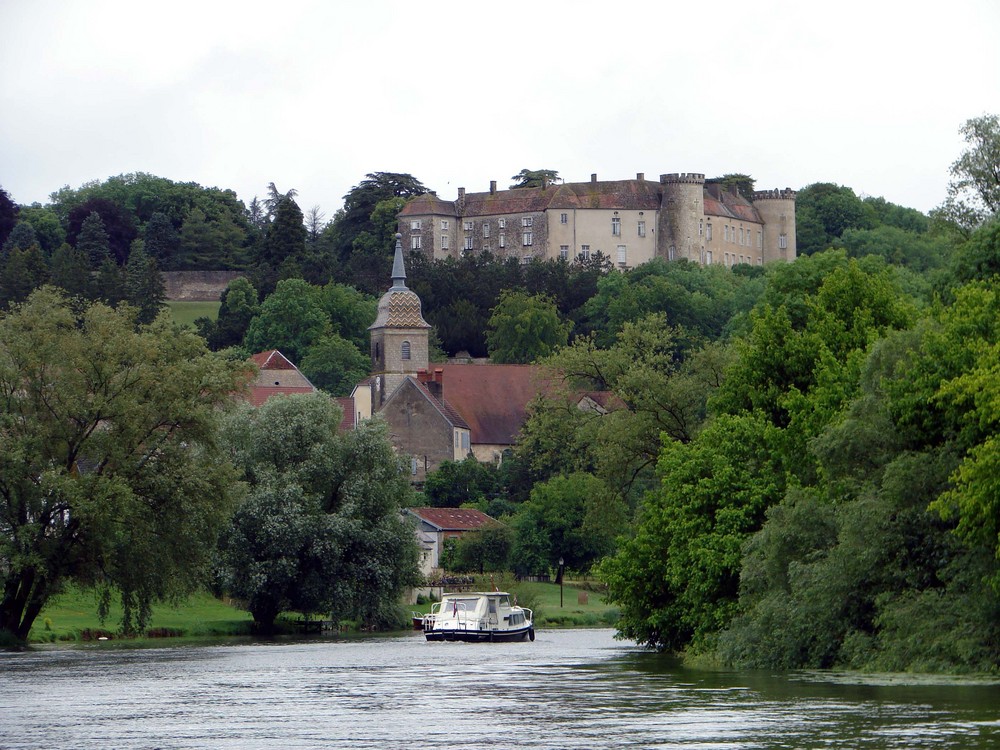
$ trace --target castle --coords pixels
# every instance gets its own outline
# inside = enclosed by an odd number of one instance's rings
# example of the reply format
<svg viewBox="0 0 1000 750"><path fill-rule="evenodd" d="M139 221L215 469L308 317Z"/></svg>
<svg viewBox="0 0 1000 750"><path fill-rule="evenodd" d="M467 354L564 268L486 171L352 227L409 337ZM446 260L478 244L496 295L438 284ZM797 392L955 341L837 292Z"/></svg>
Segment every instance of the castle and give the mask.
<svg viewBox="0 0 1000 750"><path fill-rule="evenodd" d="M595 173L587 183L544 184L540 187L499 190L492 180L489 192L469 193L459 187L457 201L444 201L432 192L410 200L398 216L398 228L410 250L438 259L485 251L504 257L514 256L526 263L534 259L588 259L600 253L619 268L631 268L657 257L669 260L686 259L704 265L762 265L776 260L789 261L796 257L795 218L795 192L789 189L754 192L752 201L696 173L663 174L656 182L639 173L634 180L599 181Z"/></svg>

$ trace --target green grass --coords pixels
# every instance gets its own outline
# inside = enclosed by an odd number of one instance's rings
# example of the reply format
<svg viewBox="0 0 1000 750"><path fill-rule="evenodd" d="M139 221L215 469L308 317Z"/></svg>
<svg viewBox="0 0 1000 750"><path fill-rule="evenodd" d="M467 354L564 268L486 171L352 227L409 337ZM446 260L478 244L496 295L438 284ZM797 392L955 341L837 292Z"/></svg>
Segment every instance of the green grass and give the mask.
<svg viewBox="0 0 1000 750"><path fill-rule="evenodd" d="M150 631L188 636L236 635L249 633L252 619L249 614L225 603L206 593L197 593L176 607L165 604L154 605L153 614L146 631ZM106 621L102 624L97 615L98 605L94 590L70 588L47 605L36 620L29 636L30 642L49 642L57 640L79 640L100 631L114 634L118 629L122 613L120 605L113 601Z"/></svg>
<svg viewBox="0 0 1000 750"><path fill-rule="evenodd" d="M193 326L195 320L200 317L207 317L213 320L217 319L221 302L217 301L167 301L167 306L171 312L174 321L181 325L188 326Z"/></svg>

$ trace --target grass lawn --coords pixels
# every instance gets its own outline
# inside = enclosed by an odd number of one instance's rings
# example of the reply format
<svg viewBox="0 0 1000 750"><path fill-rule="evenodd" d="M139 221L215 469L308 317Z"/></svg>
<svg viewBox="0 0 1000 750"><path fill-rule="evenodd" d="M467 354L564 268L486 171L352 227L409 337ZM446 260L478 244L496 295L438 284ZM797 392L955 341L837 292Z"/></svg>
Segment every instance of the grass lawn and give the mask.
<svg viewBox="0 0 1000 750"><path fill-rule="evenodd" d="M193 326L195 319L202 317L207 317L213 320L217 319L221 302L217 301L167 301L167 306L170 310L175 322L185 326Z"/></svg>
<svg viewBox="0 0 1000 750"><path fill-rule="evenodd" d="M60 640L76 640L99 631L117 631L122 613L120 604L113 599L107 620L102 625L97 616L97 601L93 590L70 588L47 605L36 620L29 637L30 642L42 642ZM193 594L176 609L164 604L154 605L153 614L147 630L169 630L175 635L200 636L244 634L250 632L251 615L228 605L206 593Z"/></svg>

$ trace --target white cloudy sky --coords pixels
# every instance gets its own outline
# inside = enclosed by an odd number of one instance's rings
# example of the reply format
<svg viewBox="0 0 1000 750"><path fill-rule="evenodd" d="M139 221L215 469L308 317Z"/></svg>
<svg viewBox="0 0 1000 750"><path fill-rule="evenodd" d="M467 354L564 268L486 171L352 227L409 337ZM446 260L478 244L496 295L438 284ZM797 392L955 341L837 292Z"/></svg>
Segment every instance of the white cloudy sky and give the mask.
<svg viewBox="0 0 1000 750"><path fill-rule="evenodd" d="M829 181L925 211L942 202L950 165L964 146L957 129L967 118L1000 111L1000 3L995 0L842 1L827 3L779 0L676 2L670 0L453 2L185 0L155 3L111 0L0 0L0 185L19 203L43 202L58 188L135 171L234 190L247 202L274 181L282 191L295 188L304 211L317 204L330 218L346 192L372 171L408 172L449 200L459 187L485 191L493 178L504 188L521 168L555 168L566 181L657 176L665 172L750 173L762 189Z"/></svg>

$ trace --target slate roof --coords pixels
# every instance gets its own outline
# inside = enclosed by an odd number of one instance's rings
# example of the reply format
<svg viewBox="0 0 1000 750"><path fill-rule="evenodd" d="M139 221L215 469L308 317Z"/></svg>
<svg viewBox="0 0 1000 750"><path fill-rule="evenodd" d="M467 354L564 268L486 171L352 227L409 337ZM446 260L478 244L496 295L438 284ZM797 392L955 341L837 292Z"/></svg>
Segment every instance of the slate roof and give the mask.
<svg viewBox="0 0 1000 750"><path fill-rule="evenodd" d="M481 511L473 509L456 508L417 507L419 508L406 508L407 512L441 531L468 531L480 528L485 525L499 523L494 519Z"/></svg>

